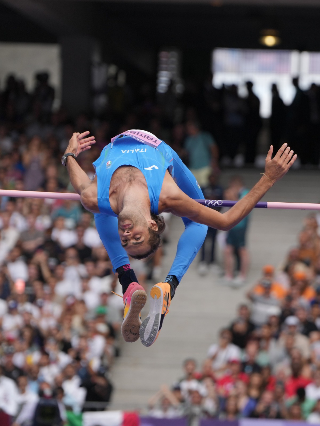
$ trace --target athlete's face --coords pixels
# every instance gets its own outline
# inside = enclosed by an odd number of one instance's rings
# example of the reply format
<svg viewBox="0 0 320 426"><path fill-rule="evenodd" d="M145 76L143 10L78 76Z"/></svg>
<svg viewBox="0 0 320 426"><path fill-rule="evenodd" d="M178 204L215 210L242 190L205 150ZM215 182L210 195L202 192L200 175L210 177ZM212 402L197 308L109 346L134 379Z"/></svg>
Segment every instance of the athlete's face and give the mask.
<svg viewBox="0 0 320 426"><path fill-rule="evenodd" d="M129 255L133 256L137 256L142 255L150 250L149 238L150 238L149 232L148 225L147 221L142 217L136 217L132 219L124 218L120 218L119 214L118 225L118 230L121 242L121 244Z"/></svg>

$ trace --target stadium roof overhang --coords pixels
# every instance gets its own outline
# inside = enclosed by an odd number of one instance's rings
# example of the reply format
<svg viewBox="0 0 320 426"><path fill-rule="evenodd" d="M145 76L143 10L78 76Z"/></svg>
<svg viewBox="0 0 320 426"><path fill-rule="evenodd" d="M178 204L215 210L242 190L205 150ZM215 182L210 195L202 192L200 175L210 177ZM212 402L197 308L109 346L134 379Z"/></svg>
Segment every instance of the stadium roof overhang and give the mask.
<svg viewBox="0 0 320 426"><path fill-rule="evenodd" d="M135 57L140 57L140 53L154 53L164 46L174 46L183 51L209 51L217 47L252 48L260 48L259 39L261 30L272 27L279 31L282 43L277 47L281 49L314 50L320 51L320 0L138 0L0 0L0 41L57 42L64 36L81 34L96 38L112 57L123 58L134 66ZM131 57L127 56L130 50Z"/></svg>

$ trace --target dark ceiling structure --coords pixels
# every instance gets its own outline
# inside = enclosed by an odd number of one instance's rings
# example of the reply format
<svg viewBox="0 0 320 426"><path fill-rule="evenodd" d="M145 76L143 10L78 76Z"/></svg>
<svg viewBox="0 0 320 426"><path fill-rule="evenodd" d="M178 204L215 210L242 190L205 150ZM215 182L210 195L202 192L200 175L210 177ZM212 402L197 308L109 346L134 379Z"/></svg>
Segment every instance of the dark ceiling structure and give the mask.
<svg viewBox="0 0 320 426"><path fill-rule="evenodd" d="M263 48L259 43L260 32L265 29L272 28L280 32L281 44L276 48L316 51L320 51L320 0L314 0L157 0L136 1L132 0L0 0L0 41L53 43L68 35L86 35L99 40L105 57L135 66L140 65L133 59L147 52L154 54L164 47L175 47L184 52L194 52L199 55L205 51L207 56L215 47L254 48Z"/></svg>

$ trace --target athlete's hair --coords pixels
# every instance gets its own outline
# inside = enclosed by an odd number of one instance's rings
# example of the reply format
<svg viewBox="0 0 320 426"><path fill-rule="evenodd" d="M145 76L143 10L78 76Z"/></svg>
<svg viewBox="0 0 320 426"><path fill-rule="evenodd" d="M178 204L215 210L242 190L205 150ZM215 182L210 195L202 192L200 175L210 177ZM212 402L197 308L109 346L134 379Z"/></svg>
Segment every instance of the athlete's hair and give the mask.
<svg viewBox="0 0 320 426"><path fill-rule="evenodd" d="M158 227L157 231L154 230L149 227L149 240L148 242L150 246L150 249L146 252L142 254L136 255L131 255L132 258L139 260L146 258L155 252L158 248L160 246L161 240L160 234L165 230L165 224L163 216L156 215L152 213L151 212L151 217L156 223Z"/></svg>

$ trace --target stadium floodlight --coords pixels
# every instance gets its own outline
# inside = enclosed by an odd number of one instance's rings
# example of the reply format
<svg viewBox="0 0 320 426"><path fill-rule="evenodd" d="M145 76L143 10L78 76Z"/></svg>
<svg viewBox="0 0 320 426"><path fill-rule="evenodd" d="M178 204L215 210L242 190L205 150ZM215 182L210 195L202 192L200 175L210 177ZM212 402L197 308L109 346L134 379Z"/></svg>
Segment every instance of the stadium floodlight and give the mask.
<svg viewBox="0 0 320 426"><path fill-rule="evenodd" d="M261 44L262 44L268 47L273 47L281 43L281 40L279 36L279 32L277 30L271 29L261 30L261 36L259 40Z"/></svg>

